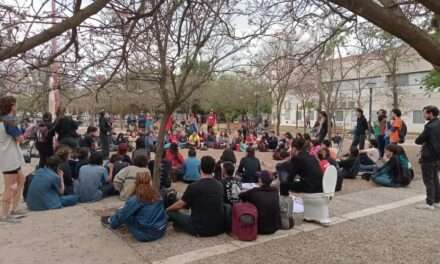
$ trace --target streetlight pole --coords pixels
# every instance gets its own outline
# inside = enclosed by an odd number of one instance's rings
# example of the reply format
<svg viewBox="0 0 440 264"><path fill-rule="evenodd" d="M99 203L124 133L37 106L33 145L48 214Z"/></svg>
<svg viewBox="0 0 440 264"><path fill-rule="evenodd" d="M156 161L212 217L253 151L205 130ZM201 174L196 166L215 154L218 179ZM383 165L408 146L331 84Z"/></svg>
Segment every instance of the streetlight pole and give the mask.
<svg viewBox="0 0 440 264"><path fill-rule="evenodd" d="M371 125L372 117L372 112L373 96L373 88L376 84L377 83L370 82L366 84L369 88L369 121Z"/></svg>

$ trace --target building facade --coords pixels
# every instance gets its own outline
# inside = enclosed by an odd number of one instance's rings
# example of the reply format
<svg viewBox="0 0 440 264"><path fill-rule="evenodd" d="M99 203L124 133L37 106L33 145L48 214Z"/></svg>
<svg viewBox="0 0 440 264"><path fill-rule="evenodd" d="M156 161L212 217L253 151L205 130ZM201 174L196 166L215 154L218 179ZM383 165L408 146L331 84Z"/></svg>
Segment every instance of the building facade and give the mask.
<svg viewBox="0 0 440 264"><path fill-rule="evenodd" d="M373 122L377 118L376 111L383 108L389 112L393 109L393 92L389 68L376 54L370 54L368 58L360 60L359 56L352 56L344 58L337 63L331 63L338 69L321 71L321 75L322 83L333 85L334 93L326 95L336 97L338 101L335 105L333 118L337 128L351 129L356 124L356 116L355 109L359 107L364 110L365 116L369 119L370 102L371 100L372 117ZM428 93L423 86L423 79L433 69L432 65L423 59L412 49L406 47L396 62L396 77L397 89L399 108L402 112L402 119L406 122L409 133L418 133L422 131L425 123L422 110L425 105L435 105L440 106L440 93ZM295 95L295 89L286 96L282 109L281 126L295 126L302 127L309 124L313 125L317 119L317 111L313 108L303 109L300 98ZM312 99L317 107L318 94ZM325 104L321 106L325 110Z"/></svg>

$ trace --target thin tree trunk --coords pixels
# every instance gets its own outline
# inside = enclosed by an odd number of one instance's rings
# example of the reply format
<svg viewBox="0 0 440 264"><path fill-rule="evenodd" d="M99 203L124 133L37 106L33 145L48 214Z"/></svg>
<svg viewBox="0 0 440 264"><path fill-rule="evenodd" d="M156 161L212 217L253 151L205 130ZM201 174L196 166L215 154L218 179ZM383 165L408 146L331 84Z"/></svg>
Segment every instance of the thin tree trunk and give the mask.
<svg viewBox="0 0 440 264"><path fill-rule="evenodd" d="M307 128L306 115L306 111L305 102L303 102L303 133L305 134L307 132Z"/></svg>
<svg viewBox="0 0 440 264"><path fill-rule="evenodd" d="M160 188L160 183L161 167L161 163L164 150L164 141L166 132L166 124L168 120L172 113L172 111L165 111L165 113L162 118L160 122L160 126L156 148L154 165L153 180L153 187L157 189L158 191Z"/></svg>
<svg viewBox="0 0 440 264"><path fill-rule="evenodd" d="M280 131L281 115L281 109L277 109L276 124L276 135L279 136L280 136Z"/></svg>
<svg viewBox="0 0 440 264"><path fill-rule="evenodd" d="M398 107L399 109L399 95L398 86L396 82L394 80L392 88L393 104L393 108L397 109Z"/></svg>

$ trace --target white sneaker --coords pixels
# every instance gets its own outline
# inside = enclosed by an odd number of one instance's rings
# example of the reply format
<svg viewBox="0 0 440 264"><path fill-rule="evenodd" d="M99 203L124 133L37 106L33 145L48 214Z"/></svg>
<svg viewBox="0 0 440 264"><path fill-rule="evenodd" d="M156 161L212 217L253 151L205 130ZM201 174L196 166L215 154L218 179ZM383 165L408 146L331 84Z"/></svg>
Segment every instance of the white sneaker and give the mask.
<svg viewBox="0 0 440 264"><path fill-rule="evenodd" d="M432 205L436 208L440 208L440 203L435 203Z"/></svg>
<svg viewBox="0 0 440 264"><path fill-rule="evenodd" d="M435 208L433 205L423 204L419 205L418 206L417 204L416 209L427 210L434 210Z"/></svg>

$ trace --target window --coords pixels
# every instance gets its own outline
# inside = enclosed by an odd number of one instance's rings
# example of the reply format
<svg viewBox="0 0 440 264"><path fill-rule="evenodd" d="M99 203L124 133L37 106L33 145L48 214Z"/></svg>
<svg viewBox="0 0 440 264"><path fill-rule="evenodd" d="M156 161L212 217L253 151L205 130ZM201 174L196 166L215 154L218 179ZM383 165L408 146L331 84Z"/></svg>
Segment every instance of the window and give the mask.
<svg viewBox="0 0 440 264"><path fill-rule="evenodd" d="M425 122L425 120L423 115L423 111L417 110L418 111L413 111L413 123L416 124L424 124Z"/></svg>
<svg viewBox="0 0 440 264"><path fill-rule="evenodd" d="M286 120L290 120L291 114L290 116L290 111L285 111L284 115L284 119Z"/></svg>
<svg viewBox="0 0 440 264"><path fill-rule="evenodd" d="M351 120L352 122L356 122L358 117L357 118L357 113L355 110L351 112Z"/></svg>
<svg viewBox="0 0 440 264"><path fill-rule="evenodd" d="M409 86L409 74L400 74L396 75L396 81L398 86ZM391 80L391 76L387 76L388 84L390 86L392 86Z"/></svg>
<svg viewBox="0 0 440 264"><path fill-rule="evenodd" d="M336 122L340 122L344 121L344 112L339 110L340 111L336 111L335 114L335 120Z"/></svg>
<svg viewBox="0 0 440 264"><path fill-rule="evenodd" d="M301 121L302 119L302 111L296 111L296 120Z"/></svg>

